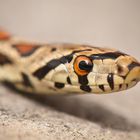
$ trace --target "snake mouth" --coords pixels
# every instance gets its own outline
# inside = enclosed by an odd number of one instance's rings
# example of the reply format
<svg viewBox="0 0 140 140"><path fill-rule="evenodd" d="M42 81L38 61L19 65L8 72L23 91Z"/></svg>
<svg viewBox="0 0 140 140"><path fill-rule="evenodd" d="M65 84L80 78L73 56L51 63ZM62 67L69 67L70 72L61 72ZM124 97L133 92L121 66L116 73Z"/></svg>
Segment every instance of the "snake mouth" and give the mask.
<svg viewBox="0 0 140 140"><path fill-rule="evenodd" d="M121 91L126 90L134 86L139 82L137 81L139 80L135 79L134 80L128 83L116 84L114 84L114 87L112 87L108 84L98 85L93 85L89 86L91 89L91 94L93 92L94 93L98 93L96 94L100 93L104 94L105 93L110 93L117 92Z"/></svg>
<svg viewBox="0 0 140 140"><path fill-rule="evenodd" d="M86 86L81 87L83 88L80 87L81 90L79 92L79 87L75 85L71 85L71 86L67 84L66 83L65 88L64 88L59 91L60 90L56 91L59 93L60 91L60 93L69 94L67 93L73 94L77 93L78 94L83 94L87 93L94 94L106 94L110 93L119 92L128 89L136 85L137 83L136 81L128 84L124 84L126 83L119 85L115 85L113 90L111 89L109 85L103 85L104 88L103 89L101 85L95 86L89 86L91 87L84 85Z"/></svg>
<svg viewBox="0 0 140 140"><path fill-rule="evenodd" d="M79 85L73 85L65 84L64 88L61 88L59 91L59 88L57 92L64 93L69 93L73 94L75 93L82 94L89 93L93 94L91 93L96 94L104 94L118 92L128 89L136 85L139 82L136 80L134 80L129 83L115 84L113 89L109 86L111 85L106 84L102 85L90 85L92 86L87 85L83 85L77 86Z"/></svg>
<svg viewBox="0 0 140 140"><path fill-rule="evenodd" d="M97 86L101 89L99 90L103 90L102 91L98 93L105 92L106 93L117 92L128 89L136 85L138 82L137 80L133 80L133 81L129 83L125 83L119 84L114 85L114 86L113 90L109 85L104 85L104 90L100 87L103 87L101 85Z"/></svg>

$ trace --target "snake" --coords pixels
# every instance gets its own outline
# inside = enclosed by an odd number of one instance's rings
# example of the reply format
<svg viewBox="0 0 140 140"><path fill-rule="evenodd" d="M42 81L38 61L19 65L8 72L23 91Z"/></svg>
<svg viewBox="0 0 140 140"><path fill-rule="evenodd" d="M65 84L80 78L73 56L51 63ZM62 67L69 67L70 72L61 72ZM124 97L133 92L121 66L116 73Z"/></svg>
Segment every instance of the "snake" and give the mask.
<svg viewBox="0 0 140 140"><path fill-rule="evenodd" d="M133 57L129 55L115 49L106 48L87 45L67 43L41 43L29 41L21 39L2 30L0 30L0 83L9 83L21 91L38 94L72 94L93 93L97 94L110 93L116 92L128 89L132 87L138 83L140 79L140 63Z"/></svg>

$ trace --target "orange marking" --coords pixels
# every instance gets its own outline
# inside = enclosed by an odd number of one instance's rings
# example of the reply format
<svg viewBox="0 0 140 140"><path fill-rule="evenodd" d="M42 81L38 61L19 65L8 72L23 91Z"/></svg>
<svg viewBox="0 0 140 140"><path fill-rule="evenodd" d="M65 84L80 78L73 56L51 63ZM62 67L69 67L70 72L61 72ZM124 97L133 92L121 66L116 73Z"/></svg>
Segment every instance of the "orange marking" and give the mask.
<svg viewBox="0 0 140 140"><path fill-rule="evenodd" d="M10 35L8 33L1 30L0 31L0 40L6 40L10 38Z"/></svg>
<svg viewBox="0 0 140 140"><path fill-rule="evenodd" d="M22 44L15 44L14 47L18 50L21 55L28 55L38 48L39 46L32 44L24 43L20 43Z"/></svg>

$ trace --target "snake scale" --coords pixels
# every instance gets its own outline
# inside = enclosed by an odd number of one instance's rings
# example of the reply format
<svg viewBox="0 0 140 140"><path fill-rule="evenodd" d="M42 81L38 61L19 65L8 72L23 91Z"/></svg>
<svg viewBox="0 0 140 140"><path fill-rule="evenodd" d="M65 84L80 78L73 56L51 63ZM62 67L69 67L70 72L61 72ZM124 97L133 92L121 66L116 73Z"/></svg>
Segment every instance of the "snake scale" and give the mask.
<svg viewBox="0 0 140 140"><path fill-rule="evenodd" d="M98 93L96 94L105 93L110 93L119 91L127 89L137 84L140 79L140 63L133 57L129 55L113 49L105 48L100 48L92 46L87 45L69 44L46 44L34 43L22 40L15 37L3 31L0 31L0 81L3 83L10 83L16 88L22 91L33 93L46 94L54 94L85 93Z"/></svg>

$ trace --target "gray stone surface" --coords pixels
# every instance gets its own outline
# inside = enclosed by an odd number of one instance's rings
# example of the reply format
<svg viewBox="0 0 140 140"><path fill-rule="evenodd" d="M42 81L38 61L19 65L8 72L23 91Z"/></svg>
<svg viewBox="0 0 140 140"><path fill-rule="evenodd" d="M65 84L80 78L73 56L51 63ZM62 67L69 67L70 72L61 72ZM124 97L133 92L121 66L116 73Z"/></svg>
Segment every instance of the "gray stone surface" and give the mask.
<svg viewBox="0 0 140 140"><path fill-rule="evenodd" d="M73 96L69 96L43 97L32 95L24 95L13 91L2 86L0 88L0 140L37 140L42 140L46 139L53 140L100 140L125 140L123 139L132 140L140 140L140 114L139 107L140 105L138 97L140 98L137 94L134 96L130 93L126 94L99 95L91 95ZM121 96L123 98L120 100Z"/></svg>

